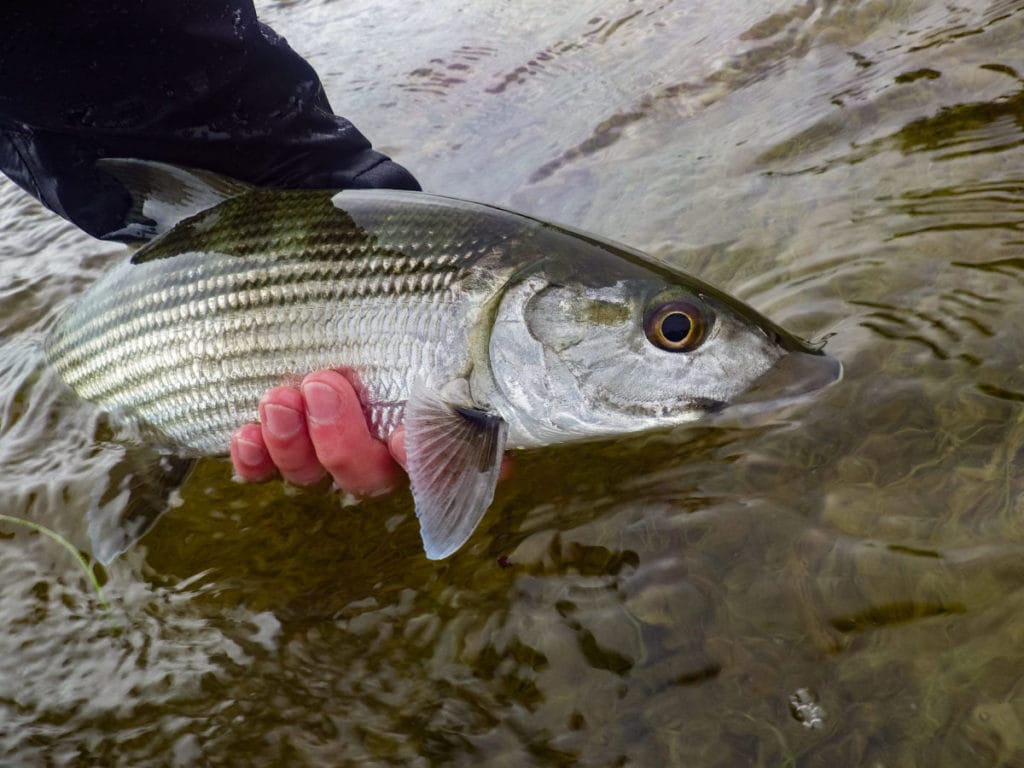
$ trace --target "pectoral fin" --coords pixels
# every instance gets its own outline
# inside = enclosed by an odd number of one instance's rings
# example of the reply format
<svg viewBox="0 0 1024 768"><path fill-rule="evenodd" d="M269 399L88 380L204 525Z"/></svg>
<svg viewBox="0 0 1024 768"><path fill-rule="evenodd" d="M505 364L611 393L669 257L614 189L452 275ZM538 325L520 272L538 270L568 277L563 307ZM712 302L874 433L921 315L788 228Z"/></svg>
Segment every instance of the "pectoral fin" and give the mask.
<svg viewBox="0 0 1024 768"><path fill-rule="evenodd" d="M499 416L477 409L454 405L422 387L414 387L405 412L407 465L425 552L429 559L443 559L458 550L473 532L493 499L507 436L507 425Z"/></svg>

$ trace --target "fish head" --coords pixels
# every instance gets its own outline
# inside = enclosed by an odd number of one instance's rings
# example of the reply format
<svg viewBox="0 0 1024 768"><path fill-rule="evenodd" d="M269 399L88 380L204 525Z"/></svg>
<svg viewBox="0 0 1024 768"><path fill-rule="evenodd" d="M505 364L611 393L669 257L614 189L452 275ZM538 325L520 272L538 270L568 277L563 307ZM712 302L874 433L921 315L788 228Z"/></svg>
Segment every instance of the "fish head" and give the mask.
<svg viewBox="0 0 1024 768"><path fill-rule="evenodd" d="M487 347L490 396L509 423L509 445L525 447L628 433L682 424L722 410L741 400L747 404L798 397L839 379L840 363L805 344L738 300L683 273L655 263L638 253L605 251L597 258L592 252L586 261L554 261L510 284L496 309Z"/></svg>

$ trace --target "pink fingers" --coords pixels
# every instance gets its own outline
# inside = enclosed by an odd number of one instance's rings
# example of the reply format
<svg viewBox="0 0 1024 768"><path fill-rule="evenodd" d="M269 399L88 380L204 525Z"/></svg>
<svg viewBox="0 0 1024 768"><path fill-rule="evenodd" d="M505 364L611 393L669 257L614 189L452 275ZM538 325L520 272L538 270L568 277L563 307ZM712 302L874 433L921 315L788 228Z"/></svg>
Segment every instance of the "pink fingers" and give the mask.
<svg viewBox="0 0 1024 768"><path fill-rule="evenodd" d="M339 487L356 495L376 495L390 491L400 484L400 472L385 444L371 436L356 392L344 375L336 371L322 371L307 376L300 387L278 387L269 391L259 402L260 423L245 425L236 431L231 444L231 457L238 480L255 482L263 481L279 473L285 479L297 485L310 485L329 473Z"/></svg>
<svg viewBox="0 0 1024 768"><path fill-rule="evenodd" d="M237 430L231 442L230 453L235 472L238 478L250 482L258 482L266 480L277 474L277 469L267 451L259 424L247 424Z"/></svg>
<svg viewBox="0 0 1024 768"><path fill-rule="evenodd" d="M324 476L324 469L319 462L308 431L303 399L299 391L290 387L278 387L269 391L262 399L259 405L260 419L264 444L271 459L284 479L298 485L308 485L316 482Z"/></svg>
<svg viewBox="0 0 1024 768"><path fill-rule="evenodd" d="M407 461L404 427L398 427L385 443L371 436L358 396L349 380L339 371L325 370L306 375L299 387L278 387L271 390L262 398L259 407L260 423L243 425L232 438L230 453L236 475L240 480L254 482L266 480L278 473L286 480L298 485L310 485L329 473L339 488L359 496L379 495L395 489L402 481L399 465L404 468ZM508 476L511 465L507 457L503 460L501 478Z"/></svg>
<svg viewBox="0 0 1024 768"><path fill-rule="evenodd" d="M407 454L405 440L405 426L398 426L387 439L387 446L393 458L403 469L407 469Z"/></svg>
<svg viewBox="0 0 1024 768"><path fill-rule="evenodd" d="M399 478L397 466L386 445L370 434L359 400L349 381L337 371L321 371L307 375L300 386L306 409L308 432L320 464L332 476L339 487L359 496L382 494L397 487Z"/></svg>

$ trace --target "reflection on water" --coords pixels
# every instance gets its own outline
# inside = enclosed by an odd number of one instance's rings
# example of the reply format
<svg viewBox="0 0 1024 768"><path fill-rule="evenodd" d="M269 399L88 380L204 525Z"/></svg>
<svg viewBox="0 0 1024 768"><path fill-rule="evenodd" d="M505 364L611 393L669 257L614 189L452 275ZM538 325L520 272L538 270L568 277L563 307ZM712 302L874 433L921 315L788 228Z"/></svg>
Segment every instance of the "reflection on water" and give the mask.
<svg viewBox="0 0 1024 768"><path fill-rule="evenodd" d="M321 71L332 102L434 191L504 204L633 243L727 288L844 361L846 378L814 399L756 424L736 418L628 440L525 453L467 549L442 564L423 559L407 493L349 507L323 491L235 485L224 463L205 462L181 491L183 501L133 550L101 572L114 614L106 616L77 565L46 537L0 523L0 763L16 765L894 765L1018 765L1024 761L1020 636L1024 633L1024 387L1022 210L1024 4L1016 0L722 4L596 0L553 12L545 3L410 4L304 2L261 4L261 13ZM96 414L69 398L39 364L38 338L82 288L123 254L58 222L5 181L0 194L0 510L57 529L86 551L85 511L126 459Z"/></svg>
<svg viewBox="0 0 1024 768"><path fill-rule="evenodd" d="M459 47L444 58L432 58L427 66L418 68L409 73L410 82L400 85L406 91L427 93L437 96L445 96L447 89L466 83L476 62L493 55L496 50L486 47L464 46Z"/></svg>

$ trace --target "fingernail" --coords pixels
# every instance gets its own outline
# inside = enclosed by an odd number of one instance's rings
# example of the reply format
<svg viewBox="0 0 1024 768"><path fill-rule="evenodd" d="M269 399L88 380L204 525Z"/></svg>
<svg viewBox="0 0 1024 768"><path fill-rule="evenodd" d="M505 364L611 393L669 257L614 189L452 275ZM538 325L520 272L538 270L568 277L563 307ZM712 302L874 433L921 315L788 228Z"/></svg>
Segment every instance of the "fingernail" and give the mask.
<svg viewBox="0 0 1024 768"><path fill-rule="evenodd" d="M301 414L295 410L286 406L268 403L263 405L261 409L261 419L268 430L273 436L279 439L288 439L298 433L303 424Z"/></svg>
<svg viewBox="0 0 1024 768"><path fill-rule="evenodd" d="M249 467L255 467L260 466L267 461L269 457L263 445L243 438L236 439L236 454L239 462Z"/></svg>
<svg viewBox="0 0 1024 768"><path fill-rule="evenodd" d="M327 385L315 381L307 383L302 386L302 393L305 401L307 414L312 421L322 424L330 424L337 421L340 410L341 402L335 390Z"/></svg>

